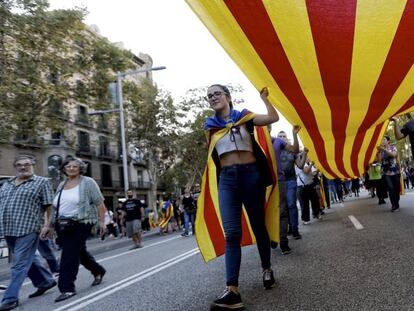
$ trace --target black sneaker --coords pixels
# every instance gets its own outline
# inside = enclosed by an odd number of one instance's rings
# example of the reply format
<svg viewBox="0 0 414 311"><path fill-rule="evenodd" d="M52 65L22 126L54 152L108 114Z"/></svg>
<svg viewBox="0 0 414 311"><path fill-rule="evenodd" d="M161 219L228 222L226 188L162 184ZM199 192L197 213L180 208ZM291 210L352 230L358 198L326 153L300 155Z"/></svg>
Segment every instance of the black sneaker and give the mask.
<svg viewBox="0 0 414 311"><path fill-rule="evenodd" d="M392 206L391 211L392 212L399 210L399 205L398 207L396 206Z"/></svg>
<svg viewBox="0 0 414 311"><path fill-rule="evenodd" d="M215 300L211 306L210 310L242 310L244 307L241 298L240 294L238 292L237 294L230 290L226 288L220 296Z"/></svg>
<svg viewBox="0 0 414 311"><path fill-rule="evenodd" d="M294 232L293 234L293 238L296 240L298 240L302 238L299 232Z"/></svg>
<svg viewBox="0 0 414 311"><path fill-rule="evenodd" d="M271 240L270 245L272 249L276 249L278 247L278 243L274 241L272 241Z"/></svg>
<svg viewBox="0 0 414 311"><path fill-rule="evenodd" d="M272 269L271 270L270 268L263 271L263 284L265 288L265 289L269 289L275 286L275 280L274 275Z"/></svg>
<svg viewBox="0 0 414 311"><path fill-rule="evenodd" d="M282 247L281 245L281 251L282 255L286 255L291 253L292 251L290 247L286 245L287 246Z"/></svg>

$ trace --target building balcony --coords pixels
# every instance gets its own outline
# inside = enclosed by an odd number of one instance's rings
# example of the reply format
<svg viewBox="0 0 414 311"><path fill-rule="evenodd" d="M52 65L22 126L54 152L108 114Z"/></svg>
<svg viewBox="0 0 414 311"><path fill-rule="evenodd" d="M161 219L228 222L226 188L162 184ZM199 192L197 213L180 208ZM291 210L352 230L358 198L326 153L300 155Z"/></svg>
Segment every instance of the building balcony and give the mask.
<svg viewBox="0 0 414 311"><path fill-rule="evenodd" d="M132 164L136 167L141 167L146 168L147 166L147 161L142 159L138 159L140 158L136 159L133 159Z"/></svg>
<svg viewBox="0 0 414 311"><path fill-rule="evenodd" d="M109 125L108 122L100 121L98 121L96 125L97 126L96 129L100 132L101 132L105 133L110 134L112 133L112 129Z"/></svg>
<svg viewBox="0 0 414 311"><path fill-rule="evenodd" d="M75 119L75 123L78 125L89 127L91 127L91 123L87 115L78 114Z"/></svg>
<svg viewBox="0 0 414 311"><path fill-rule="evenodd" d="M132 189L143 190L147 190L151 189L151 183L146 181L138 181L136 182L129 182L131 190Z"/></svg>
<svg viewBox="0 0 414 311"><path fill-rule="evenodd" d="M120 181L115 181L108 179L103 180L99 179L95 179L101 189L108 190L114 190L119 191L123 188Z"/></svg>
<svg viewBox="0 0 414 311"><path fill-rule="evenodd" d="M85 157L91 157L95 154L93 154L89 145L77 145L76 148L76 156Z"/></svg>
<svg viewBox="0 0 414 311"><path fill-rule="evenodd" d="M117 160L118 158L116 153L110 150L98 150L96 154L96 155L99 159L106 160Z"/></svg>
<svg viewBox="0 0 414 311"><path fill-rule="evenodd" d="M18 147L40 149L44 147L44 140L43 138L39 138L29 137L25 135L16 135L16 136L13 141L13 144Z"/></svg>
<svg viewBox="0 0 414 311"><path fill-rule="evenodd" d="M48 116L52 116L56 117L65 121L67 121L71 118L70 117L69 111L64 111L63 109L59 109L53 108L49 110L47 114Z"/></svg>

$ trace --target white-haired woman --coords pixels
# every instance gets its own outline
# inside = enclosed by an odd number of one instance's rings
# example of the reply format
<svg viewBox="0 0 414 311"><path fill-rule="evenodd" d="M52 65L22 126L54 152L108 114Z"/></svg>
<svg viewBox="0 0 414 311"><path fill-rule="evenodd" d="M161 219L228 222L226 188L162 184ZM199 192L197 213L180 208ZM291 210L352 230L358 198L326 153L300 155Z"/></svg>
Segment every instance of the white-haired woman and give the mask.
<svg viewBox="0 0 414 311"><path fill-rule="evenodd" d="M62 165L62 170L67 178L58 186L54 201L54 205L56 212L58 231L59 243L62 249L58 287L61 293L54 301L57 302L70 298L76 294L75 287L75 282L80 263L94 275L92 286L100 284L106 271L101 265L99 265L86 249L86 241L92 229L99 220L99 224L101 233L105 232L105 225L104 221L106 209L104 203L104 199L100 190L96 182L92 178L81 175L86 172L87 165L80 158L68 158Z"/></svg>

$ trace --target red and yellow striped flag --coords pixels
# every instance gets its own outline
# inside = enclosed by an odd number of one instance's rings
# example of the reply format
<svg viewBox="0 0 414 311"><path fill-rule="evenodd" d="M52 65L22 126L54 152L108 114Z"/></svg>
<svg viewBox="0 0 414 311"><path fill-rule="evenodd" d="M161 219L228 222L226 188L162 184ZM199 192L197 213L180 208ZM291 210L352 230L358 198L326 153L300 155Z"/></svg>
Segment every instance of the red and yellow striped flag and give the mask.
<svg viewBox="0 0 414 311"><path fill-rule="evenodd" d="M258 90L265 86L269 87L271 100L291 124L301 125L300 137L306 147L310 148L310 157L316 160L318 168L328 177L351 178L361 176L366 165L374 160L376 151L391 116L398 115L414 109L414 0L345 0L341 1L317 0L185 0Z"/></svg>
<svg viewBox="0 0 414 311"><path fill-rule="evenodd" d="M218 193L218 168L213 158L213 152L216 142L230 130L230 126L217 131L212 131L208 132L209 138L209 148L206 168L202 177L201 192L197 200L196 237L200 251L205 261L207 262L225 253L225 238L220 215ZM279 194L277 182L277 171L275 157L270 136L266 127L258 127L254 126L254 137L266 159L267 163L264 163L274 183L267 187L266 191L265 218L266 226L270 239L279 243L279 224L280 220L279 207ZM244 246L254 244L256 241L246 212L243 207L242 220L242 236L241 245ZM255 115L253 113L249 113L233 125L237 126L253 119Z"/></svg>
<svg viewBox="0 0 414 311"><path fill-rule="evenodd" d="M163 216L163 219L160 221L159 226L162 229L168 228L167 227L170 220L174 215L174 212L173 205L170 203L165 210L165 212Z"/></svg>

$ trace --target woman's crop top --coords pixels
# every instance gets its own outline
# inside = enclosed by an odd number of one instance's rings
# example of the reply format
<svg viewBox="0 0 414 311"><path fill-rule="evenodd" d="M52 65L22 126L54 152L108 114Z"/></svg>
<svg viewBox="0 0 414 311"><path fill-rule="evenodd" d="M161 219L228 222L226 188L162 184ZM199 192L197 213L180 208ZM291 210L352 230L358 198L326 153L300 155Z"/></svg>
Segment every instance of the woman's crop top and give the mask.
<svg viewBox="0 0 414 311"><path fill-rule="evenodd" d="M253 147L251 138L250 134L246 129L246 125L240 125L242 126L232 127L229 132L225 135L219 140L217 142L215 147L219 156L225 153L237 150L238 151L249 151L253 152Z"/></svg>

